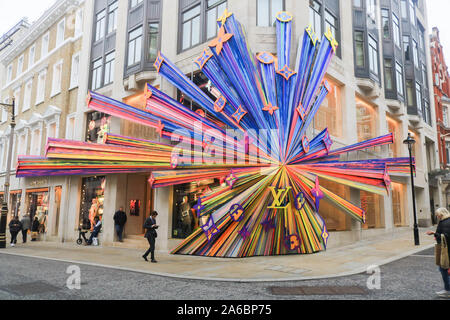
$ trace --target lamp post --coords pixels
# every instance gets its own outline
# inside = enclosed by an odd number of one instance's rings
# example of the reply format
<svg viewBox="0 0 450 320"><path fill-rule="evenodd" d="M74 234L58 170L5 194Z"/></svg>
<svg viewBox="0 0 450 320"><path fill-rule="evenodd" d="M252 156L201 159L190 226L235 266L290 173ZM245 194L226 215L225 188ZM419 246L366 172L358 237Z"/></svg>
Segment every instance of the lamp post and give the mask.
<svg viewBox="0 0 450 320"><path fill-rule="evenodd" d="M408 138L402 142L406 145L408 146L410 163L411 184L412 194L413 207L414 219L414 241L416 246L420 244L419 241L419 233L417 223L416 207L415 198L414 177L413 173L412 156L412 147L415 143L416 142L412 137L410 133L408 133Z"/></svg>
<svg viewBox="0 0 450 320"><path fill-rule="evenodd" d="M11 130L9 140L9 146L6 171L4 187L5 189L4 193L3 202L1 205L0 228L0 248L6 248L6 228L8 208L8 200L10 180L10 173L12 152L13 142L15 123L15 100L13 97L11 104L0 103L0 106L7 107L11 109L11 117L10 126Z"/></svg>

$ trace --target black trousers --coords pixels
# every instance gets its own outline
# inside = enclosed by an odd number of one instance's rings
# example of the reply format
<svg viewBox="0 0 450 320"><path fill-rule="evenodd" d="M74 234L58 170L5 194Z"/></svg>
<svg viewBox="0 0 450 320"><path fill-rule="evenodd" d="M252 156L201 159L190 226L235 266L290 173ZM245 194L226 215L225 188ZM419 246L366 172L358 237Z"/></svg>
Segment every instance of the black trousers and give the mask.
<svg viewBox="0 0 450 320"><path fill-rule="evenodd" d="M17 241L17 237L18 231L10 231L11 235L11 242L9 243L14 243L14 245Z"/></svg>
<svg viewBox="0 0 450 320"><path fill-rule="evenodd" d="M27 239L27 235L28 229L24 229L26 230L22 230L22 235L23 243L26 243Z"/></svg>
<svg viewBox="0 0 450 320"><path fill-rule="evenodd" d="M151 255L151 260L152 260L156 259L154 258L155 242L155 238L153 237L148 237L147 239L149 243L150 246L149 249L145 252L144 257L147 257L150 253Z"/></svg>

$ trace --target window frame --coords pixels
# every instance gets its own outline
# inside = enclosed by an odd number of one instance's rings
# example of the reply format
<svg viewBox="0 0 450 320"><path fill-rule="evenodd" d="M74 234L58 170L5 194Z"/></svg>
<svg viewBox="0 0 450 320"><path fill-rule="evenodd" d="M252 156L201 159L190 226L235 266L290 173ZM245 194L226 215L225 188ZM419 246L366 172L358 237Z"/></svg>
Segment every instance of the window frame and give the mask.
<svg viewBox="0 0 450 320"><path fill-rule="evenodd" d="M138 65L142 62L142 49L144 45L143 43L144 37L144 27L142 24L137 26L128 32L127 53L127 67L129 68ZM131 64L130 62L130 45L133 41L134 45L134 58L132 62ZM140 35L134 38L131 38L132 33L138 30L139 29L141 30ZM140 38L140 43L139 50L136 50L137 46L137 43L136 39L137 39ZM136 55L137 51L139 54L139 60L136 60Z"/></svg>
<svg viewBox="0 0 450 320"><path fill-rule="evenodd" d="M403 70L403 66L397 61L395 61L395 75L397 91L397 94L401 96L402 97L404 97L404 89ZM399 80L401 81L400 86L399 84ZM401 89L401 92L398 90ZM400 67L400 71L399 73L399 69Z"/></svg>
<svg viewBox="0 0 450 320"><path fill-rule="evenodd" d="M370 35L368 35L368 48L369 68L369 72L376 76L377 77L379 77L379 58L378 41L377 41ZM375 46L374 48L371 43L371 39ZM373 70L372 66L376 69L377 70Z"/></svg>
<svg viewBox="0 0 450 320"><path fill-rule="evenodd" d="M274 25L276 21L276 14L279 12L274 13L272 12L273 6L274 8L272 1L276 1L274 0L267 0L268 10L267 9L268 17L268 21L269 25L264 25L260 24L259 19L260 5L261 7L260 1L262 0L256 0L256 26L259 27L274 27ZM284 11L286 7L285 2L285 0L279 0L282 4L282 11Z"/></svg>
<svg viewBox="0 0 450 320"><path fill-rule="evenodd" d="M115 61L116 57L115 55L116 51L114 50L106 54L105 55L104 69L103 78L103 86L109 85L110 84L114 82L115 68ZM108 60L108 58L113 54L113 58ZM109 75L108 83L107 81L107 75ZM107 74L108 66L109 67L109 71Z"/></svg>
<svg viewBox="0 0 450 320"><path fill-rule="evenodd" d="M65 17L58 22L56 30L57 30L56 37L55 47L59 47L65 40ZM60 27L62 24L62 32L60 28Z"/></svg>

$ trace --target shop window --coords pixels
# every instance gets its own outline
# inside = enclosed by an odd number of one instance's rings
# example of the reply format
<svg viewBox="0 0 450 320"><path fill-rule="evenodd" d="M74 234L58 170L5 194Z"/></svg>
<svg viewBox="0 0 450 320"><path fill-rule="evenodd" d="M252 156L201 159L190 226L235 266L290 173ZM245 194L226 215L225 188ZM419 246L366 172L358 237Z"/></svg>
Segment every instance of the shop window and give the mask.
<svg viewBox="0 0 450 320"><path fill-rule="evenodd" d="M382 200L380 195L375 194L364 191L360 191L361 208L366 212L366 223L362 225L363 229L383 228L384 226L383 216L381 208L382 206Z"/></svg>
<svg viewBox="0 0 450 320"><path fill-rule="evenodd" d="M219 186L220 182L216 179L209 179L200 181L174 186L174 194L172 222L172 237L182 239L188 237L196 229L208 221L208 217L205 216L198 218L197 213L194 208L198 201L199 197L203 196L211 192L212 188Z"/></svg>
<svg viewBox="0 0 450 320"><path fill-rule="evenodd" d="M277 13L284 10L284 0L257 0L257 26L266 27L274 26L276 19Z"/></svg>
<svg viewBox="0 0 450 320"><path fill-rule="evenodd" d="M394 143L389 145L389 157L393 157L392 158L400 156L400 152L402 144L401 136L400 125L397 121L389 117L386 117L387 121L388 129L389 132L394 134Z"/></svg>
<svg viewBox="0 0 450 320"><path fill-rule="evenodd" d="M394 224L395 227L403 227L407 226L405 214L405 196L406 192L405 187L403 184L393 182L391 183L392 189L392 204Z"/></svg>
<svg viewBox="0 0 450 320"><path fill-rule="evenodd" d="M31 221L34 221L35 217L37 217L39 221L39 233L47 233L48 209L48 188L44 189L32 190L26 190L26 200L25 198L26 213L30 215Z"/></svg>
<svg viewBox="0 0 450 320"><path fill-rule="evenodd" d="M377 137L376 121L377 123L377 114L376 109L372 106L357 98L356 100L357 122L357 128L358 142L365 141Z"/></svg>
<svg viewBox="0 0 450 320"><path fill-rule="evenodd" d="M105 185L106 181L106 177L103 176L99 177L87 177L82 179L81 198L79 221L79 226L84 229L89 229L93 228L94 224L94 219L97 215L102 221L103 212L104 196Z"/></svg>
<svg viewBox="0 0 450 320"><path fill-rule="evenodd" d="M9 202L10 200L9 206L11 210L10 209L11 216L15 216L19 215L20 217L20 210L22 193L19 189L19 191L11 191L10 193Z"/></svg>
<svg viewBox="0 0 450 320"><path fill-rule="evenodd" d="M328 230L331 231L347 231L351 230L351 219L341 210L326 201L320 201L319 214L324 220ZM337 195L345 199L349 199L350 191L349 187L333 182L322 179L320 181L320 185L325 188Z"/></svg>
<svg viewBox="0 0 450 320"><path fill-rule="evenodd" d="M330 134L335 137L342 137L342 102L341 89L335 82L328 78L326 78L329 84L332 89L328 94L325 99L318 111L314 119L315 129L321 131L327 128Z"/></svg>
<svg viewBox="0 0 450 320"><path fill-rule="evenodd" d="M87 127L86 142L103 143L104 134L109 132L110 126L111 116L103 113L97 112L92 112L87 115Z"/></svg>

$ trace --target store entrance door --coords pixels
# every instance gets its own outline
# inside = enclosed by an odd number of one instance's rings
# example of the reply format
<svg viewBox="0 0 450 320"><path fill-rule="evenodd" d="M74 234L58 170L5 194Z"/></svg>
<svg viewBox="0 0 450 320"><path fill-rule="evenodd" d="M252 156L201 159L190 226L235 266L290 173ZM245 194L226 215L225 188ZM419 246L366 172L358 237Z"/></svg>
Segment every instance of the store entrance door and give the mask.
<svg viewBox="0 0 450 320"><path fill-rule="evenodd" d="M144 232L143 224L145 220L150 214L153 207L152 195L152 190L148 185L148 174L130 174L127 178L127 189L126 208L123 209L127 214L127 221L124 232L125 238L136 236L143 236Z"/></svg>

